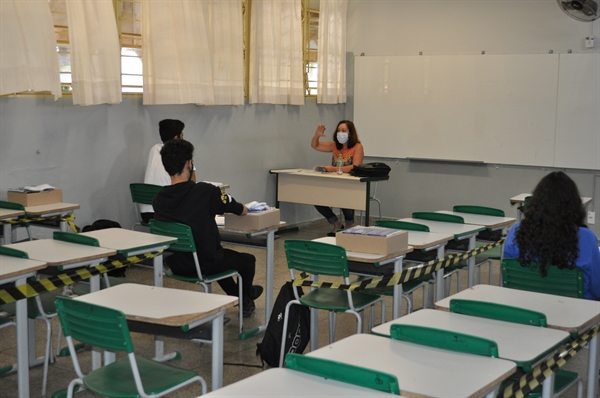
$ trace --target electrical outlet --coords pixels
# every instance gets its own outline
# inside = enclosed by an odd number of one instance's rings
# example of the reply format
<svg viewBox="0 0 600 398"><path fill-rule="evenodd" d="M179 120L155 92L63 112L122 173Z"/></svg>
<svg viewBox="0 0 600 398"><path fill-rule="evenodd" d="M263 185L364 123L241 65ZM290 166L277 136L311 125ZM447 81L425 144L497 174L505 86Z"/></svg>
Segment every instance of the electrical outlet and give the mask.
<svg viewBox="0 0 600 398"><path fill-rule="evenodd" d="M594 37L592 36L590 36L585 38L585 44L586 48L593 48L594 46Z"/></svg>
<svg viewBox="0 0 600 398"><path fill-rule="evenodd" d="M588 211L587 216L587 224L595 224L595 212L593 211Z"/></svg>

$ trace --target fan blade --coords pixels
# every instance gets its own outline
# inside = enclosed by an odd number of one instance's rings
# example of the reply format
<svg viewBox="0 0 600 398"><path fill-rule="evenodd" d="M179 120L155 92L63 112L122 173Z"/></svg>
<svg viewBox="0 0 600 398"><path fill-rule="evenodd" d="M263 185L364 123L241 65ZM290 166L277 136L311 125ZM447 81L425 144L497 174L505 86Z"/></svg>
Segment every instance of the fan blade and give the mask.
<svg viewBox="0 0 600 398"><path fill-rule="evenodd" d="M583 9L583 4L579 1L575 0L570 2L572 8L579 11Z"/></svg>

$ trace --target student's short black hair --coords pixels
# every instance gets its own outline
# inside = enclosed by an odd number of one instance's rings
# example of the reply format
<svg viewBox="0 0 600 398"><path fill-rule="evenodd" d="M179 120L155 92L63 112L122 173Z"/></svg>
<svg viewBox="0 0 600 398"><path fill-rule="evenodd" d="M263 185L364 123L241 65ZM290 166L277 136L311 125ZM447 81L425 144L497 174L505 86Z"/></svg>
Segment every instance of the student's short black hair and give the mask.
<svg viewBox="0 0 600 398"><path fill-rule="evenodd" d="M161 139L164 143L180 135L183 131L185 127L185 124L179 120L173 119L165 119L159 122L159 132Z"/></svg>
<svg viewBox="0 0 600 398"><path fill-rule="evenodd" d="M181 139L166 141L160 153L163 165L165 169L170 176L181 174L187 161L193 159L194 146L188 141Z"/></svg>

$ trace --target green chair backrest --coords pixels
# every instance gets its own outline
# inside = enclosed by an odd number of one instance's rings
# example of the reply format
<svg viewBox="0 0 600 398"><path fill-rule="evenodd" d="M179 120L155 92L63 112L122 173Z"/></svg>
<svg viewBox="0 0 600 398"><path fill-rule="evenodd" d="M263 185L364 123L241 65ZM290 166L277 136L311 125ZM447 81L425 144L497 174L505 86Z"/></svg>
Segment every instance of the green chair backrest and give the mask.
<svg viewBox="0 0 600 398"><path fill-rule="evenodd" d="M433 221L447 222L464 224L464 220L462 217L454 215L444 213L428 212L412 212L412 218L428 220Z"/></svg>
<svg viewBox="0 0 600 398"><path fill-rule="evenodd" d="M164 187L160 186L151 184L139 183L130 183L130 190L133 202L136 203L151 205L155 195Z"/></svg>
<svg viewBox="0 0 600 398"><path fill-rule="evenodd" d="M25 206L21 204L13 202L5 201L0 201L0 208L2 208L14 210L18 210L25 211Z"/></svg>
<svg viewBox="0 0 600 398"><path fill-rule="evenodd" d="M500 217L504 217L505 213L503 210L489 207L472 205L457 205L453 207L453 212L458 212L483 215L495 216Z"/></svg>
<svg viewBox="0 0 600 398"><path fill-rule="evenodd" d="M289 268L314 274L321 275L349 277L347 261L346 251L343 247L324 243L305 240L286 240L284 243L285 251Z"/></svg>
<svg viewBox="0 0 600 398"><path fill-rule="evenodd" d="M53 234L53 239L56 240L85 245L97 247L101 247L100 246L98 239L89 236L77 234L71 232L55 231Z"/></svg>
<svg viewBox="0 0 600 398"><path fill-rule="evenodd" d="M29 259L28 253L27 253L23 251L12 248L11 248L4 246L0 246L0 255L2 255L21 258L25 259Z"/></svg>
<svg viewBox="0 0 600 398"><path fill-rule="evenodd" d="M99 347L108 351L133 353L133 347L125 315L120 311L84 302L66 297L58 296L55 301L58 314L65 336L69 336L76 340L94 347Z"/></svg>
<svg viewBox="0 0 600 398"><path fill-rule="evenodd" d="M503 287L549 294L578 298L583 298L583 271L581 268L567 269L560 269L555 266L551 266L547 267L547 276L543 278L539 270L539 265L534 262L526 267L522 267L518 259L504 259L502 262L502 269Z"/></svg>
<svg viewBox="0 0 600 398"><path fill-rule="evenodd" d="M425 346L464 353L494 357L498 358L498 348L497 343L491 340L475 336L445 330L414 325L398 324L393 324L390 329L391 338Z"/></svg>
<svg viewBox="0 0 600 398"><path fill-rule="evenodd" d="M386 373L367 368L359 367L343 363L299 354L287 353L285 363L288 368L305 373L359 386L397 395L400 395L399 384L396 376Z"/></svg>
<svg viewBox="0 0 600 398"><path fill-rule="evenodd" d="M185 252L189 252L193 253L196 252L196 247L191 227L185 224L159 221L155 220L150 220L150 230L152 234L162 235L177 238L177 242L170 245L169 249L174 251Z"/></svg>
<svg viewBox="0 0 600 398"><path fill-rule="evenodd" d="M521 308L494 303L471 300L457 299L450 299L450 312L490 319L541 327L547 327L547 322L546 315L540 312Z"/></svg>
<svg viewBox="0 0 600 398"><path fill-rule="evenodd" d="M375 223L376 226L398 229L414 231L431 232L428 226L416 223L410 222L401 221L393 220L377 220Z"/></svg>

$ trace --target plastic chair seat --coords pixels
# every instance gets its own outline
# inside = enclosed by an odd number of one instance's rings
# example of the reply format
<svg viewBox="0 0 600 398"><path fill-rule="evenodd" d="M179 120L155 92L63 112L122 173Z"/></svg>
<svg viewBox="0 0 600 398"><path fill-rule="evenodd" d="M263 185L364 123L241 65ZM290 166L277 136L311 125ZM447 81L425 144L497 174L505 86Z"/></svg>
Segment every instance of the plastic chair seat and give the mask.
<svg viewBox="0 0 600 398"><path fill-rule="evenodd" d="M560 394L569 387L576 381L579 379L578 373L569 371L561 370L557 370L555 373L554 389L553 393L556 396ZM531 391L527 396L529 398L542 398L542 386L540 385Z"/></svg>
<svg viewBox="0 0 600 398"><path fill-rule="evenodd" d="M478 258L484 259L483 258L498 260L500 260L502 255L502 246L500 245L495 247L480 254L476 256L476 260ZM484 246L485 246L490 243L488 242L482 242L479 241L475 243L477 248Z"/></svg>
<svg viewBox="0 0 600 398"><path fill-rule="evenodd" d="M130 362L127 356L108 365L98 369L83 378L84 385L90 390L99 394L116 397L139 397L132 373ZM145 392L150 395L159 393L176 386L198 375L195 371L177 368L167 364L159 363L149 359L136 355L136 360L140 373Z"/></svg>
<svg viewBox="0 0 600 398"><path fill-rule="evenodd" d="M338 312L344 312L351 309L348 300L347 291L330 289L317 289L304 294L299 300L302 304L310 307L315 308ZM353 292L351 293L354 306L357 308L362 308L368 306L377 302L379 298L372 295L359 292Z"/></svg>
<svg viewBox="0 0 600 398"><path fill-rule="evenodd" d="M232 277L237 275L237 272L234 270L230 270L221 273L209 275L203 275L202 282L207 283L211 283L227 277ZM181 276L173 273L170 269L166 268L165 273L166 276L173 279L190 283L199 283L200 281L198 277Z"/></svg>

